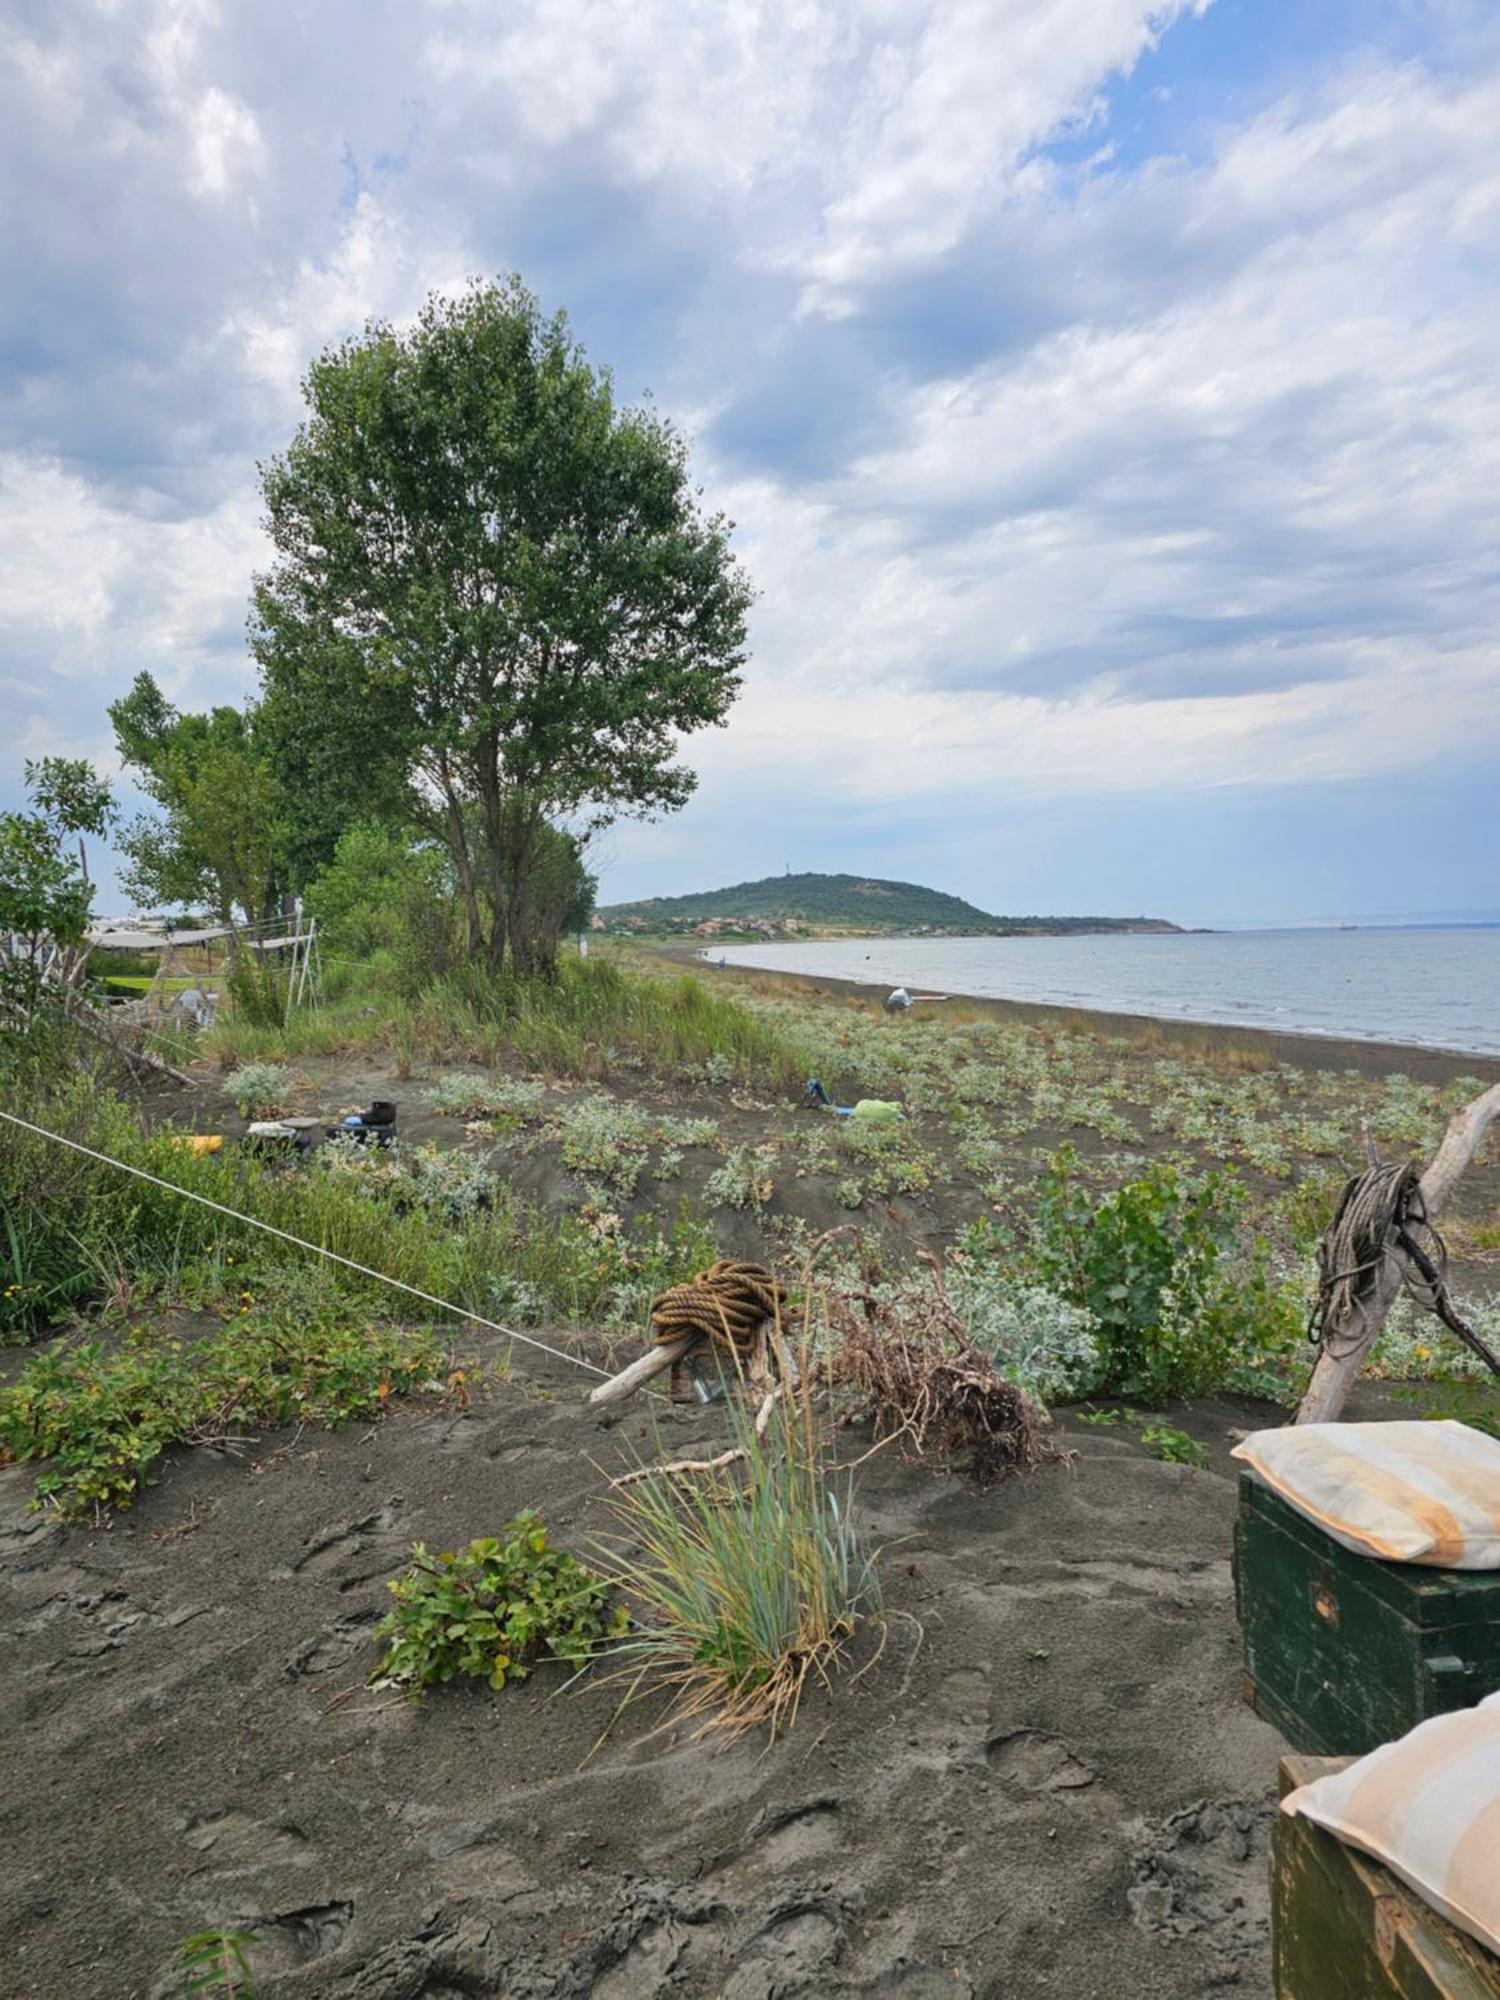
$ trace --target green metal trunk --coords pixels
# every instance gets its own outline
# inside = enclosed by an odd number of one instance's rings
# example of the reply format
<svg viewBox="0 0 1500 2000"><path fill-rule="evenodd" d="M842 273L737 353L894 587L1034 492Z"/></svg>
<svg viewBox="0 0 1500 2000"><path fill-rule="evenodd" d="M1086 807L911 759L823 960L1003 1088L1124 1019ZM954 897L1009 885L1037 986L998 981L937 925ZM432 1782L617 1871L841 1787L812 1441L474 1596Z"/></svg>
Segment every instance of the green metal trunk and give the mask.
<svg viewBox="0 0 1500 2000"><path fill-rule="evenodd" d="M1332 1756L1359 1755L1398 1738L1431 1716L1473 1705L1500 1687L1500 1573L1461 1572L1379 1561L1346 1549L1247 1474L1241 1478L1235 1545L1236 1602L1244 1642L1246 1700L1301 1752Z"/></svg>

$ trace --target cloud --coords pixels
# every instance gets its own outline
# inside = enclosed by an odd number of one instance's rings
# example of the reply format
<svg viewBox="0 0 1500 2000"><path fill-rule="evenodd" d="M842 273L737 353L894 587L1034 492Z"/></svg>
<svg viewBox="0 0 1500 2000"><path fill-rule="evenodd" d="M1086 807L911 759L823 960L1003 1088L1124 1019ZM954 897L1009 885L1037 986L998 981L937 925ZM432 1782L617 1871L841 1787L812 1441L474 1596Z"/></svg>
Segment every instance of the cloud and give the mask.
<svg viewBox="0 0 1500 2000"><path fill-rule="evenodd" d="M692 433L709 502L729 508L759 587L753 675L731 726L689 746L705 789L687 824L726 823L790 782L821 804L828 853L882 806L957 798L975 826L1009 799L1127 798L1147 787L1337 786L1500 757L1500 575L1492 540L1500 499L1499 37L1481 9L1375 0L1365 43L1254 38L1266 75L1250 74L1232 15L1198 0L609 1L333 0L323 9L150 0L130 9L66 0L20 11L0 92L0 173L13 191L0 258L0 697L13 744L108 754L103 708L147 665L190 704L249 691L242 627L251 573L263 560L254 469L296 426L300 375L321 346L475 275L518 267L635 397L645 388ZM628 865L681 839L631 834Z"/></svg>

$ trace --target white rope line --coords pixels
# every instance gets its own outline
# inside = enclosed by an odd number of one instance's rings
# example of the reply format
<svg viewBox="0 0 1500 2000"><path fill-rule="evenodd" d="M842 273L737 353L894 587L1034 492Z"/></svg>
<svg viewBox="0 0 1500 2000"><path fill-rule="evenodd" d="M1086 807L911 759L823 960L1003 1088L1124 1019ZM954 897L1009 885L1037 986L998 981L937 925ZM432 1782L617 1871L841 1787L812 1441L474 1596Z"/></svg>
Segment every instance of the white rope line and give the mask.
<svg viewBox="0 0 1500 2000"><path fill-rule="evenodd" d="M35 1124L1 1109L0 1119L50 1141L221 1214L242 1225L259 1230L327 1260L406 1293L430 1305L585 1370L608 1381L610 1372L583 1358L448 1302L409 1284L257 1218L241 1214L226 1205Z"/></svg>

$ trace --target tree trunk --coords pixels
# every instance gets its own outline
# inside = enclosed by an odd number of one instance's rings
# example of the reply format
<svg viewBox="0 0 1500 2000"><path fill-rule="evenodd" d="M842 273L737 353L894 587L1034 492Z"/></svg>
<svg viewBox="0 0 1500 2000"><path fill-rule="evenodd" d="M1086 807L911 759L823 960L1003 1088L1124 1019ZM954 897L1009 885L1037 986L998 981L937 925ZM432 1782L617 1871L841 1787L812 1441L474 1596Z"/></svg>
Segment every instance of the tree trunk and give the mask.
<svg viewBox="0 0 1500 2000"><path fill-rule="evenodd" d="M1295 1420L1300 1425L1336 1421L1403 1283L1399 1255L1388 1250L1377 1274L1371 1295L1364 1303L1360 1330L1330 1325L1325 1330L1325 1340ZM1483 1143L1491 1123L1500 1115L1500 1087L1499 1083L1456 1112L1433 1159L1419 1185L1428 1216L1435 1219Z"/></svg>
<svg viewBox="0 0 1500 2000"><path fill-rule="evenodd" d="M506 845L506 911L513 965L529 976L546 969L538 960L535 916L531 906L532 869L539 813L517 801L512 807Z"/></svg>
<svg viewBox="0 0 1500 2000"><path fill-rule="evenodd" d="M483 946L484 936L473 865L459 800L447 782L446 773L440 781L443 793L448 831L445 843L452 855L464 908L467 928L467 954L476 955Z"/></svg>

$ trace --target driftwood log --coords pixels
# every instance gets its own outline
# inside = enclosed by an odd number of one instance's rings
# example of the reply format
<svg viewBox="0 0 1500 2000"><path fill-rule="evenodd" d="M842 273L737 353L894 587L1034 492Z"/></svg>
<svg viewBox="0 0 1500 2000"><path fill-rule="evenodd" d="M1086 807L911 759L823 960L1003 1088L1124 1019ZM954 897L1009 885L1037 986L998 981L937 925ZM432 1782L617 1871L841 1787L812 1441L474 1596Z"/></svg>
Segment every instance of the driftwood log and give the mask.
<svg viewBox="0 0 1500 2000"><path fill-rule="evenodd" d="M1355 1325L1326 1326L1324 1343L1295 1420L1299 1424L1337 1422L1348 1396L1403 1284L1403 1266L1398 1252L1388 1249ZM1436 1219L1483 1143L1491 1125L1500 1115L1500 1087L1498 1083L1453 1115L1437 1152L1420 1179L1420 1191L1428 1216Z"/></svg>
<svg viewBox="0 0 1500 2000"><path fill-rule="evenodd" d="M681 1361L702 1336L694 1331L673 1341L655 1345L635 1361L592 1391L589 1400L593 1405L609 1404L626 1399L655 1377Z"/></svg>

